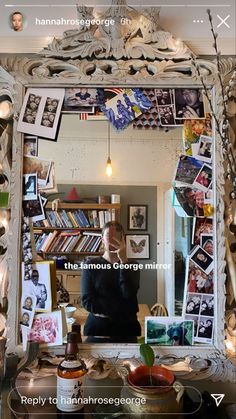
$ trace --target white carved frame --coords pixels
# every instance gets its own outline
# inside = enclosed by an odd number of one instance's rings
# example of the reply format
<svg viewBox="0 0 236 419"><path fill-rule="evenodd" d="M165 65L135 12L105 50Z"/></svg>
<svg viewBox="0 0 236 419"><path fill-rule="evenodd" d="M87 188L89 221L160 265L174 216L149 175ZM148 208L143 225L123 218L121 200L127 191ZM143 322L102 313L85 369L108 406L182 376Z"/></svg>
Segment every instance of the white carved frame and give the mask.
<svg viewBox="0 0 236 419"><path fill-rule="evenodd" d="M23 143L23 135L16 131L17 120L23 100L25 89L29 87L71 87L81 85L92 87L115 85L120 86L159 87L163 86L174 87L188 86L201 87L194 67L190 61L185 61L177 64L172 61L161 63L142 60L117 61L107 60L94 60L92 65L96 67L92 75L87 74L92 64L87 60L70 60L70 62L62 61L57 59L37 58L28 59L24 58L6 58L0 63L11 76L7 81L4 70L0 75L0 93L4 89L9 91L9 96L13 98L15 114L15 119L12 142L11 193L11 221L9 229L7 255L9 270L8 312L7 323L7 352L15 352L22 353L22 347L18 343L18 311L20 283L20 263L21 215ZM224 341L225 337L225 267L224 204L224 178L223 159L220 138L216 135L216 155L215 164L217 168L216 177L216 227L217 249L217 296L217 315L215 321L215 344L209 346L195 345L191 347L153 347L159 359L167 355L172 355L178 363L181 357L184 371L177 373L187 379L204 379L209 378L215 381L220 380L224 381L228 380L233 381L235 374L235 366L226 358ZM98 357L126 359L139 358L139 346L132 344L108 344L104 345L94 344L83 344L79 350L84 357ZM220 92L216 75L217 69L213 62L197 60L205 76L206 84L211 88L215 85L215 104L218 116L222 110L220 104ZM194 372L188 371L189 359L194 357L200 357L209 361L209 366L203 371ZM221 71L226 74L235 66L233 60L229 59L224 61ZM129 71L132 65L137 71L132 77ZM141 73L142 69L147 69L152 66L152 72ZM107 74L106 69L111 65L113 70ZM63 348L56 348L54 352L61 352ZM190 72L187 76L186 69Z"/></svg>

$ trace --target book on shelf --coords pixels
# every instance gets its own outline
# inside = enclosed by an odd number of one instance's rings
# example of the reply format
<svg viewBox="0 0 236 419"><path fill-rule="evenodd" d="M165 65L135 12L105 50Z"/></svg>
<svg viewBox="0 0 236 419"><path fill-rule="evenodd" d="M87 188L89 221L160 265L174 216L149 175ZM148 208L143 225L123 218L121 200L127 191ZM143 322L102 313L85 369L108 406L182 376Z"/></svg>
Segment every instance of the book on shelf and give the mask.
<svg viewBox="0 0 236 419"><path fill-rule="evenodd" d="M46 209L45 213L46 217L45 220L35 222L33 227L58 228L84 228L82 229L91 228L103 228L104 224L109 221L116 219L116 208L96 210L98 209L91 210L81 209L74 209L69 208L56 211Z"/></svg>
<svg viewBox="0 0 236 419"><path fill-rule="evenodd" d="M52 232L45 233L44 231L36 230L34 235L35 239L36 251L39 252L49 253L53 253L88 252L96 252L99 248L102 239L101 237L101 233L84 232L83 235L80 230L74 230L60 231L56 230Z"/></svg>

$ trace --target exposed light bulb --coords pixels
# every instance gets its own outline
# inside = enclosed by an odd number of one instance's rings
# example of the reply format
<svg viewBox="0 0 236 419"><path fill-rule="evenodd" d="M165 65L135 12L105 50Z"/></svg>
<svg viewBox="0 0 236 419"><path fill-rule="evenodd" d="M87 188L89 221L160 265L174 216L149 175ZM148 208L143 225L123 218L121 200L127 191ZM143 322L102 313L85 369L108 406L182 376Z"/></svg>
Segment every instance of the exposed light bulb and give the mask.
<svg viewBox="0 0 236 419"><path fill-rule="evenodd" d="M106 170L105 172L108 177L110 177L112 174L112 169L111 160L109 156L107 160Z"/></svg>
<svg viewBox="0 0 236 419"><path fill-rule="evenodd" d="M0 103L0 118L5 119L7 119L11 117L12 115L12 111L13 107L11 102L10 101L4 100L4 101Z"/></svg>

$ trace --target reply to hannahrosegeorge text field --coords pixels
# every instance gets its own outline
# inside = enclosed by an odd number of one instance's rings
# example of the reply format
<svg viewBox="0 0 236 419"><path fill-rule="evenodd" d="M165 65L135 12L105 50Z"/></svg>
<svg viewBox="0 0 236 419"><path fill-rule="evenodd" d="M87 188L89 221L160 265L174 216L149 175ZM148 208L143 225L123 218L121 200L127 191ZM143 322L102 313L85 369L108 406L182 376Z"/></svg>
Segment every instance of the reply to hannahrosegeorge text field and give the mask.
<svg viewBox="0 0 236 419"><path fill-rule="evenodd" d="M49 398L38 396L40 397L36 397L30 398L25 396L21 396L21 404L26 405L39 406L43 406L47 403L54 405L61 404L70 406L71 405L84 405L97 404L104 405L102 404L109 405L113 405L115 406L131 404L142 405L146 404L146 399L142 398L124 398L114 397L116 398L110 397L90 397L92 396L85 397L73 398L60 396L60 400L56 397L47 397Z"/></svg>
<svg viewBox="0 0 236 419"><path fill-rule="evenodd" d="M85 262L77 263L65 262L64 265L64 269L68 270L89 269L100 269L109 270L113 268L114 269L130 269L134 270L134 271L147 269L148 270L167 270L171 269L171 264L161 264L155 262L149 263L122 263L116 262L112 264L108 263L99 263Z"/></svg>

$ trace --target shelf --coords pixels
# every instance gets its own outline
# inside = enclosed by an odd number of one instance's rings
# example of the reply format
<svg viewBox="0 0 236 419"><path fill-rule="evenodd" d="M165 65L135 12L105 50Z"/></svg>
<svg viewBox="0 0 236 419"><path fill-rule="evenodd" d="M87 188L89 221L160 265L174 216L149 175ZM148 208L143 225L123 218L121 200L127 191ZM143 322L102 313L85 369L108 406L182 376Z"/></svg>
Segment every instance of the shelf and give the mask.
<svg viewBox="0 0 236 419"><path fill-rule="evenodd" d="M80 209L85 210L89 209L94 210L105 209L109 210L114 209L120 210L121 208L121 204L107 204L87 203L59 203L58 206L58 210L63 209ZM51 203L52 202L47 202L45 208L48 209L52 210Z"/></svg>
<svg viewBox="0 0 236 419"><path fill-rule="evenodd" d="M99 252L39 252L41 251L37 252L38 254L45 255L77 255L77 256L81 255L85 255L90 256L96 255L98 256L102 254Z"/></svg>
<svg viewBox="0 0 236 419"><path fill-rule="evenodd" d="M102 229L103 228L91 227L51 227L53 226L47 227L33 226L33 230L35 231L38 230L49 231L53 230L64 231L73 230L90 231L101 231Z"/></svg>

